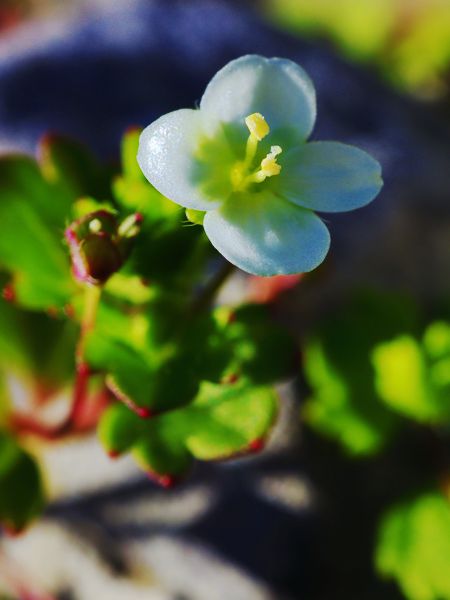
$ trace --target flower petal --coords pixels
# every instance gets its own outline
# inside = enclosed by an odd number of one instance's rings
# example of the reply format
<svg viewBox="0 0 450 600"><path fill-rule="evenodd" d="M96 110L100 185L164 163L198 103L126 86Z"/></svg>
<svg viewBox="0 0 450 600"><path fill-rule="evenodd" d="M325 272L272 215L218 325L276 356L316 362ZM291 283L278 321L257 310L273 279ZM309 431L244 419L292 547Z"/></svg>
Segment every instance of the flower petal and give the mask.
<svg viewBox="0 0 450 600"><path fill-rule="evenodd" d="M137 159L140 166L145 176L154 187L165 196L174 202L184 207L199 210L208 210L219 206L221 202L208 196L198 180L197 172L198 166L195 156L202 131L202 123L200 111L189 109L181 109L164 115L145 128L141 135Z"/></svg>
<svg viewBox="0 0 450 600"><path fill-rule="evenodd" d="M311 142L291 150L279 161L282 165L282 170L275 183L277 191L286 198L297 205L317 211L336 212L353 210L369 203L379 192L383 184L380 164L367 153L355 147L335 142Z"/></svg>
<svg viewBox="0 0 450 600"><path fill-rule="evenodd" d="M204 221L205 232L216 249L228 260L243 270L256 275L267 276L304 272L312 270L322 262L328 252L330 241L329 233L325 225L312 211L300 208L285 200L268 193L259 193L234 195L219 209L207 212Z"/></svg>
<svg viewBox="0 0 450 600"><path fill-rule="evenodd" d="M269 59L256 55L248 55L230 62L215 75L208 85L202 98L200 106L211 131L215 128L219 122L241 122L244 126L244 118L257 111L263 115L270 126L271 130L284 129L295 130L297 140L305 140L312 130L316 115L316 102L314 86L309 77L301 67L291 60L275 58Z"/></svg>

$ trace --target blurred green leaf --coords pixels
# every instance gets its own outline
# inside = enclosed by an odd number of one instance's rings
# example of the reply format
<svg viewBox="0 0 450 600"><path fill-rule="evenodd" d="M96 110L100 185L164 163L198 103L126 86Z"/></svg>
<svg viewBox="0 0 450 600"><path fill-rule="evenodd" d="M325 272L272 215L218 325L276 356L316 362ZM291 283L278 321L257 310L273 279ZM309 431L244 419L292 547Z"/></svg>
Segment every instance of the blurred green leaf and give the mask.
<svg viewBox="0 0 450 600"><path fill-rule="evenodd" d="M67 253L62 243L64 220L67 209L67 204L60 200L52 187L44 181L37 167L31 160L21 157L0 158L0 218L3 233L0 239L0 265L13 274L16 299L25 306L36 309L63 306L69 299L75 288L71 277Z"/></svg>
<svg viewBox="0 0 450 600"><path fill-rule="evenodd" d="M192 459L206 460L223 459L248 449L252 442L265 437L276 415L277 407L277 397L272 389L264 387L253 388L248 386L230 385L217 385L204 382L192 404L156 416L149 420L140 419L135 415L130 414L122 421L123 409L113 405L105 414L99 428L101 440L109 452L120 452L132 446L133 455L143 468L160 475L180 475L187 469Z"/></svg>
<svg viewBox="0 0 450 600"><path fill-rule="evenodd" d="M32 379L37 391L43 393L55 391L65 383L72 376L74 369L74 354L75 342L78 332L75 323L60 319L52 318L45 314L22 310L18 307L0 299L0 367L6 371L15 373L28 379Z"/></svg>
<svg viewBox="0 0 450 600"><path fill-rule="evenodd" d="M414 308L403 298L367 293L358 296L345 307L321 323L318 330L308 339L304 349L304 368L306 378L313 391L304 409L305 419L314 429L339 441L347 452L362 455L377 452L389 439L399 419L381 401L375 388L375 374L371 359L373 348L384 340L390 340L401 332L414 330L416 318Z"/></svg>
<svg viewBox="0 0 450 600"><path fill-rule="evenodd" d="M231 344L233 356L231 370L255 383L261 384L270 383L292 376L296 368L295 361L297 350L293 337L283 328L271 322L268 307L257 304L247 304L239 307L229 313L228 322L224 328L227 341ZM228 309L218 309L219 318L221 313Z"/></svg>
<svg viewBox="0 0 450 600"><path fill-rule="evenodd" d="M450 501L438 492L430 492L392 508L383 516L379 529L375 558L377 569L383 576L395 578L408 600L450 600Z"/></svg>
<svg viewBox="0 0 450 600"><path fill-rule="evenodd" d="M372 360L375 370L377 391L381 399L387 405L402 414L421 422L430 423L446 422L450 417L450 326L444 322L436 322L427 328L422 343L411 336L405 335L378 345L373 349Z"/></svg>
<svg viewBox="0 0 450 600"><path fill-rule="evenodd" d="M0 431L0 523L13 530L20 530L42 511L44 500L44 493L38 468L32 457L26 452L9 436Z"/></svg>
<svg viewBox="0 0 450 600"><path fill-rule="evenodd" d="M342 53L353 60L374 63L393 85L427 96L436 96L449 88L446 77L450 64L450 4L445 0L418 0L412 3L408 0L393 2L389 0L288 0L264 0L264 5L268 16L282 26L303 36L312 36L331 40Z"/></svg>
<svg viewBox="0 0 450 600"><path fill-rule="evenodd" d="M39 215L42 222L50 228L56 228L62 233L71 205L71 199L60 195L56 187L44 179L37 163L31 157L19 155L5 155L0 158L0 188L3 202L3 196L13 195L20 203L30 204Z"/></svg>
<svg viewBox="0 0 450 600"><path fill-rule="evenodd" d="M110 172L98 162L85 146L71 139L58 135L48 135L42 139L39 150L40 164L44 178L58 190L58 197L64 199L69 208L71 203L81 197L88 196L102 199L109 198L111 194L110 187Z"/></svg>

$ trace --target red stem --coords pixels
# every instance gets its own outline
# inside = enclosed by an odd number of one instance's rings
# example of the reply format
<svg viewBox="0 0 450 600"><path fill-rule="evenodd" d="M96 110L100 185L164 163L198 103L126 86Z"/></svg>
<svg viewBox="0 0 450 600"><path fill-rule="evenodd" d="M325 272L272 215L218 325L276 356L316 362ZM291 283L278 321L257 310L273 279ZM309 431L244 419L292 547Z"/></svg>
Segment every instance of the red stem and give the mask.
<svg viewBox="0 0 450 600"><path fill-rule="evenodd" d="M88 388L90 373L89 367L84 361L86 337L94 328L97 310L101 292L101 288L87 285L84 312L81 324L80 335L75 353L76 363L76 376L74 384L72 402L70 412L63 422L55 426L48 425L24 415L13 415L11 419L11 427L18 434L31 434L49 440L55 440L73 432L76 428L76 424L85 407L88 396Z"/></svg>

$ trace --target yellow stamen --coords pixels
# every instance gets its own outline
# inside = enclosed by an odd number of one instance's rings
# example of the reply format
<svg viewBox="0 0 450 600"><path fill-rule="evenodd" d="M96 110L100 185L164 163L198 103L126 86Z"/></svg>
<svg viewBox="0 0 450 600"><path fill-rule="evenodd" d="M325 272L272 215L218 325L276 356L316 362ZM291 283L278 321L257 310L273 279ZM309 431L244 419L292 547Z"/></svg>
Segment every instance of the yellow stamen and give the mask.
<svg viewBox="0 0 450 600"><path fill-rule="evenodd" d="M282 152L282 148L279 146L272 146L270 151L267 155L261 162L260 169L245 178L244 183L262 183L266 178L278 175L281 171L281 166L277 162L277 156Z"/></svg>
<svg viewBox="0 0 450 600"><path fill-rule="evenodd" d="M263 115L259 113L254 113L246 117L245 122L250 132L251 136L255 137L257 141L260 141L269 134L270 128Z"/></svg>
<svg viewBox="0 0 450 600"><path fill-rule="evenodd" d="M272 146L270 151L265 158L261 161L261 171L268 177L280 174L281 166L277 162L277 156L282 153L282 148L279 146Z"/></svg>
<svg viewBox="0 0 450 600"><path fill-rule="evenodd" d="M231 178L233 186L235 190L245 190L248 184L253 183L262 183L267 177L271 177L279 174L281 170L281 166L277 162L277 157L282 151L281 146L272 146L270 151L260 163L260 168L252 173L247 174L253 162L256 155L258 143L269 134L270 128L263 115L259 113L254 113L245 118L245 122L250 132L246 147L246 154L243 161L235 165L231 172Z"/></svg>

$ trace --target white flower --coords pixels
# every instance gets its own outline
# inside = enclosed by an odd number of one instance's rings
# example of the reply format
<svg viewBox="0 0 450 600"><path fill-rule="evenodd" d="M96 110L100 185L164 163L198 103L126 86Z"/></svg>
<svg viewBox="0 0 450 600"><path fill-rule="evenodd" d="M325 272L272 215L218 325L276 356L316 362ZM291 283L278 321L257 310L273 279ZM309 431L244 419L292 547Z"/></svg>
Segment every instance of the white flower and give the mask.
<svg viewBox="0 0 450 600"><path fill-rule="evenodd" d="M378 193L382 185L380 164L368 154L354 147L335 142L306 142L315 122L316 102L313 84L303 69L290 60L247 55L229 63L215 75L207 87L198 109L181 109L162 116L143 131L138 152L138 162L147 179L163 194L183 207L206 212L203 224L211 243L231 262L246 272L265 276L311 271L323 261L329 249L330 239L328 229L314 211L333 212L353 210L370 202Z"/></svg>

